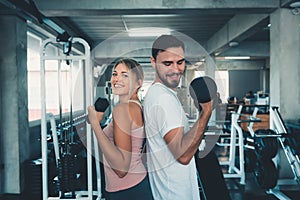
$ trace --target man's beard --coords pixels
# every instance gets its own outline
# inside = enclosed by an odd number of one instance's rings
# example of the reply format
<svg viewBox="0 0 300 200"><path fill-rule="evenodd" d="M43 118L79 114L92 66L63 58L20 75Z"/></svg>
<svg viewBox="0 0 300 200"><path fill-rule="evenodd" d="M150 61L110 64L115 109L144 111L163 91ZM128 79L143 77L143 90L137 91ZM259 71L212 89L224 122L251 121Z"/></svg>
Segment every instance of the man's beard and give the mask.
<svg viewBox="0 0 300 200"><path fill-rule="evenodd" d="M159 78L162 82L162 83L168 87L173 89L178 87L179 83L180 83L180 79L178 80L173 80L171 83L166 80L168 79L163 78L160 74L158 70L156 70L156 72ZM177 74L178 76L182 76L182 73L171 73L173 74L169 74L166 76L171 76Z"/></svg>

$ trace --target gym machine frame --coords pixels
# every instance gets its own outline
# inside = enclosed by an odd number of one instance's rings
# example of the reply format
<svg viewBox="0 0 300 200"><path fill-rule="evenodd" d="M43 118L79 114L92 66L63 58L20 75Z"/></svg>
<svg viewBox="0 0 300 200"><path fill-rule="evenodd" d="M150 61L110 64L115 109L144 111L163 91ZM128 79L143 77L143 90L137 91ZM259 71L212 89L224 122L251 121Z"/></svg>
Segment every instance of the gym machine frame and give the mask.
<svg viewBox="0 0 300 200"><path fill-rule="evenodd" d="M93 78L92 68L90 62L91 61L90 54L90 48L87 42L83 39L74 37L70 39L66 42L61 42L55 39L50 38L43 41L41 48L40 54L41 60L41 68L40 72L41 78L41 132L42 165L42 188L43 200L49 199L48 194L48 175L47 168L48 170L47 153L47 121L50 120L53 130L54 122L53 115L46 113L46 95L45 90L46 86L45 79L45 60L52 60L65 61L68 63L73 60L80 61L84 61L84 77L85 81L84 86L84 96L85 94L84 108L86 108L88 104L93 105L94 100L93 81L92 76ZM76 199L93 199L93 193L92 170L92 139L94 142L95 156L99 158L98 144L93 133L94 138L92 138L92 133L91 126L87 123L86 136L87 142L86 146L87 150L87 187L88 191L80 191L80 193L76 195ZM47 56L45 53L46 46L50 44L57 45L63 45L65 54L65 48L71 48L72 43L77 43L81 44L84 48L84 54L76 55L69 55L69 53L62 55ZM96 158L97 187L97 199L101 199L101 183L100 164ZM87 192L87 197L80 196L85 192ZM57 199L57 197L51 197L51 199ZM70 115L72 115L72 108L70 111Z"/></svg>
<svg viewBox="0 0 300 200"><path fill-rule="evenodd" d="M229 153L229 157L228 161L224 161L219 163L222 165L227 165L228 167L228 173L224 173L224 178L240 178L240 184L244 185L245 183L245 168L244 161L245 163L244 146L245 148L243 131L239 124L240 123L244 123L249 122L249 125L247 127L248 130L253 137L255 133L252 128L254 123L256 122L260 122L260 119L256 117L258 111L258 107L255 107L253 112L251 116L241 114L243 107L243 105L239 105L237 112L232 112L231 115L231 125L230 142L229 146L230 148ZM238 165L237 167L235 162L236 158L236 147L238 147L239 153L239 168ZM248 118L250 119L243 120L239 120L240 116L244 116ZM227 146L229 145L223 144L219 144L218 145L223 146Z"/></svg>
<svg viewBox="0 0 300 200"><path fill-rule="evenodd" d="M270 130L274 131L274 134L269 134L263 135L265 134L256 135L252 128L254 122L250 122L247 128L248 128L249 132L252 137L252 140L251 138L246 138L247 142L254 143L254 139L253 138L257 137L268 138L276 138L276 139L282 147L283 150L285 155L294 175L294 178L293 183L299 184L300 176L300 161L298 155L294 155L289 145L285 140L289 137L288 133L277 107L272 107L268 110L270 110ZM276 197L281 200L290 200L290 198L283 193L278 189L275 187L267 190L266 193L274 195ZM255 147L246 144L245 146L246 148L255 149ZM258 109L254 111L253 115L254 117L257 113ZM276 162L276 157L275 157L271 160Z"/></svg>
<svg viewBox="0 0 300 200"><path fill-rule="evenodd" d="M271 107L270 112L270 128L275 131L278 135L278 139L280 144L281 145L288 162L294 175L294 183L298 184L299 186L300 180L300 160L298 155L294 155L290 147L285 141L288 136L288 133L282 118L279 112L279 108L274 106L275 107ZM278 198L284 200L288 200L291 198L289 198L279 190L277 189L271 189L266 193L272 194Z"/></svg>
<svg viewBox="0 0 300 200"><path fill-rule="evenodd" d="M224 173L224 178L240 178L240 182L241 184L245 184L245 180L244 159L244 155L243 144L244 146L243 137L243 133L241 128L238 124L238 120L240 116L242 110L242 106L241 104L238 108L237 112L235 112L231 113L231 125L230 144L229 157L228 161L219 162L221 163L219 164L223 166L225 165L229 166L228 173ZM235 160L236 146L238 146L239 150L239 161L240 167L235 166ZM238 141L236 144L236 139L238 139ZM237 136L238 133L238 138Z"/></svg>

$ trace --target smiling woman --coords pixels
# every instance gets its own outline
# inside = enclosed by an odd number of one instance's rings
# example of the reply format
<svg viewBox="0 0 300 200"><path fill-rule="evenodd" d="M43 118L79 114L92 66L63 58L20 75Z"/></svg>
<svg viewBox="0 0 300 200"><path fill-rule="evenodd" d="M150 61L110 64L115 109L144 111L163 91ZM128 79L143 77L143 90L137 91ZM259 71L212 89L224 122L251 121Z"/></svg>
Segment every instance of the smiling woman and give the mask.
<svg viewBox="0 0 300 200"><path fill-rule="evenodd" d="M106 128L102 129L100 125L104 112L97 112L94 106L88 106L89 120L96 136L100 147L103 153L103 161L105 170L106 184L106 189L110 200L127 199L152 199L152 197L146 169L142 161L142 152L145 135L144 130L144 125L142 108L140 100L137 94L139 89L142 85L144 76L141 66L133 59L126 58L117 61L113 68L111 79L112 93L119 96L119 103L114 108L112 114L112 121Z"/></svg>
<svg viewBox="0 0 300 200"><path fill-rule="evenodd" d="M136 95L138 94L132 94L133 92L137 92L140 87L141 87L143 79L143 72L141 68L136 66L140 65L135 61L131 59L124 59L118 61L113 69L111 80L113 94L123 98L127 98L132 95ZM137 99L137 97L132 97Z"/></svg>

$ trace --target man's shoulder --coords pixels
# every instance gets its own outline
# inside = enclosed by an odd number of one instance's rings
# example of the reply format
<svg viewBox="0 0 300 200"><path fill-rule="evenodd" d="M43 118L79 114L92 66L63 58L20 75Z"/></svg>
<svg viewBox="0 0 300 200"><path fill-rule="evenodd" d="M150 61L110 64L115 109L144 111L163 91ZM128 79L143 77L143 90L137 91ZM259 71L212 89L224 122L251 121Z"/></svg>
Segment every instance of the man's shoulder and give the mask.
<svg viewBox="0 0 300 200"><path fill-rule="evenodd" d="M153 84L150 86L150 89L163 89L166 87L162 84L157 82Z"/></svg>
<svg viewBox="0 0 300 200"><path fill-rule="evenodd" d="M157 97L157 95L166 94L172 93L169 88L168 88L164 85L160 83L154 83L154 84L149 87L151 88L149 88L147 93L156 95Z"/></svg>
<svg viewBox="0 0 300 200"><path fill-rule="evenodd" d="M151 103L151 104L155 102L161 102L168 99L173 99L174 97L174 95L166 87L159 83L153 85L149 88L145 97L145 103Z"/></svg>

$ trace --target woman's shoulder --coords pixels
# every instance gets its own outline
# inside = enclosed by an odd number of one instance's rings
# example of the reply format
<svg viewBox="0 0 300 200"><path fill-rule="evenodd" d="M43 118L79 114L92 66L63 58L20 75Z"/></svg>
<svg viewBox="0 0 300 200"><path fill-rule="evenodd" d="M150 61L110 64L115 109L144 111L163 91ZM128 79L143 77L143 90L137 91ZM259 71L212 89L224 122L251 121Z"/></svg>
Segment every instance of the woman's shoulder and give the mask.
<svg viewBox="0 0 300 200"><path fill-rule="evenodd" d="M141 104L136 103L131 101L131 102L120 103L114 107L113 112L113 114L117 114L120 115L124 114L125 115L129 115L129 113L136 112L136 111L140 111L142 109Z"/></svg>
<svg viewBox="0 0 300 200"><path fill-rule="evenodd" d="M143 126L143 113L141 105L135 102L131 101L127 102L118 104L114 109L113 111L113 115L114 115L116 119L127 121L130 121L134 127L135 128L142 126ZM138 100L137 102L139 102Z"/></svg>
<svg viewBox="0 0 300 200"><path fill-rule="evenodd" d="M113 110L113 114L119 114L117 115L124 113L124 114L129 112L129 103L125 102L127 103L120 103L114 106Z"/></svg>
<svg viewBox="0 0 300 200"><path fill-rule="evenodd" d="M130 100L128 101L130 106L135 107L134 105L136 105L140 108L142 108L142 103L138 100Z"/></svg>

